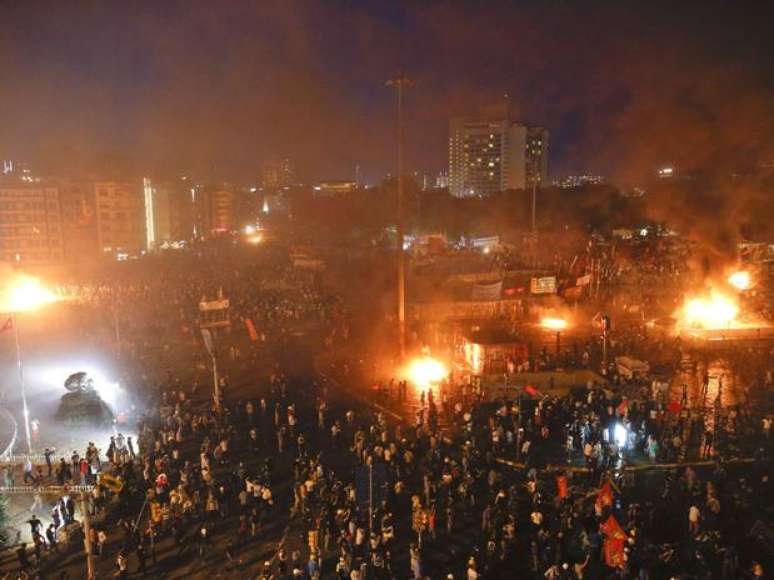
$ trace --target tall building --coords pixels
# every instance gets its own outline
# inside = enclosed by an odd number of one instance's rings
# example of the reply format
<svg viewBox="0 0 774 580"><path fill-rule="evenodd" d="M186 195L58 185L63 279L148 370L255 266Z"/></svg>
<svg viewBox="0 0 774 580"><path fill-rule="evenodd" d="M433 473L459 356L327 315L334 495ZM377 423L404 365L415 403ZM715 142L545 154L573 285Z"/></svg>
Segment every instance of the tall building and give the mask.
<svg viewBox="0 0 774 580"><path fill-rule="evenodd" d="M190 226L187 235L180 237L176 235L180 229L179 222L184 218L178 213L186 210L185 205L178 202L176 198L183 198L187 204L191 204L190 194L173 183L165 182L159 183L153 182L148 178L143 178L143 185L145 220L146 248L152 250L157 248L166 242L184 240L191 237ZM186 212L185 218L191 215L190 210Z"/></svg>
<svg viewBox="0 0 774 580"><path fill-rule="evenodd" d="M436 177L435 186L436 189L448 189L450 185L450 181L448 173L444 172L440 172Z"/></svg>
<svg viewBox="0 0 774 580"><path fill-rule="evenodd" d="M95 207L97 230L97 242L100 253L104 255L115 255L123 253L136 255L147 248L146 223L148 217L145 208L145 193L144 184L112 181L103 181L94 183L95 199Z"/></svg>
<svg viewBox="0 0 774 580"><path fill-rule="evenodd" d="M525 167L526 186L547 184L548 178L548 155L549 133L545 128L538 126L526 126Z"/></svg>
<svg viewBox="0 0 774 580"><path fill-rule="evenodd" d="M535 183L543 183L547 180L548 132L542 127L524 125L511 120L506 112L501 115L457 118L450 120L449 143L449 185L451 194L458 197L480 197L511 189L523 189Z"/></svg>
<svg viewBox="0 0 774 580"><path fill-rule="evenodd" d="M227 233L233 230L235 226L235 194L230 188L215 188L206 192L206 235L214 235Z"/></svg>
<svg viewBox="0 0 774 580"><path fill-rule="evenodd" d="M95 201L95 190L92 182L61 180L58 185L60 193L60 206L62 217L62 225L64 246L63 250L65 262L81 262L93 260L99 256L97 237Z"/></svg>
<svg viewBox="0 0 774 580"><path fill-rule="evenodd" d="M58 187L39 183L34 184L15 178L0 179L0 260L7 262L32 263L43 263L58 262L63 259L63 243L61 214Z"/></svg>
<svg viewBox="0 0 774 580"><path fill-rule="evenodd" d="M264 189L278 189L294 185L294 170L291 160L287 158L271 159L264 162L262 166L262 185Z"/></svg>

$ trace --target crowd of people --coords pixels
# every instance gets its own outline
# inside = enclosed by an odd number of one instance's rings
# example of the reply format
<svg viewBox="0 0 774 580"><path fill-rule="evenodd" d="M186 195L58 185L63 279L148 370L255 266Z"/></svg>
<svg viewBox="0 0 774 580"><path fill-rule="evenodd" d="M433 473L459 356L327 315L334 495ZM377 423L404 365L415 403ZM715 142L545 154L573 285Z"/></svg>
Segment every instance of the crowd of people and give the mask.
<svg viewBox="0 0 774 580"><path fill-rule="evenodd" d="M125 326L123 364L144 401L134 441L121 435L68 457L46 454L46 466L30 466L32 482L94 486L83 507L93 518L89 540L98 565L121 578L163 575L175 567L195 572L214 568L222 577L273 579L468 578L763 578L772 565L771 417L743 405L721 409L721 403L664 387L660 380L624 380L611 373L609 385L593 384L560 396L525 391L517 398L490 400L476 386L454 378L423 390L399 380L370 392L345 363L316 369L287 338L299 325L315 325L314 349L331 352L351 341L338 299L324 292L317 279L278 260L246 264L225 257L220 264L201 256L139 279L100 280L62 287L90 308L115 308L143 322ZM52 523L30 519L33 545L17 547L18 566L24 574L55 570L61 550L59 530L81 520L73 494L65 494L46 515ZM199 300L228 296L231 331L217 331L221 358L221 399L213 406L202 376L208 374L203 347L192 333L200 319ZM244 326L248 318L259 330L257 340Z"/></svg>

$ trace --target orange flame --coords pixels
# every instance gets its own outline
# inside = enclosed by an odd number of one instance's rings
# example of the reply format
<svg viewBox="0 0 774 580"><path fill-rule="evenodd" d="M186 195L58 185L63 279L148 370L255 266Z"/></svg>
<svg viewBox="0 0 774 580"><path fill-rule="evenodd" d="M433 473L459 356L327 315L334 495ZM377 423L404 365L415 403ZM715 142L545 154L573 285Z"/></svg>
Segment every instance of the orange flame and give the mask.
<svg viewBox="0 0 774 580"><path fill-rule="evenodd" d="M568 325L567 321L563 319L555 318L542 318L540 324L541 326L548 329L556 330L560 330L565 329Z"/></svg>
<svg viewBox="0 0 774 580"><path fill-rule="evenodd" d="M711 329L718 329L738 327L737 318L740 309L737 304L732 298L713 290L709 296L696 297L686 300L679 315L680 326L692 328Z"/></svg>

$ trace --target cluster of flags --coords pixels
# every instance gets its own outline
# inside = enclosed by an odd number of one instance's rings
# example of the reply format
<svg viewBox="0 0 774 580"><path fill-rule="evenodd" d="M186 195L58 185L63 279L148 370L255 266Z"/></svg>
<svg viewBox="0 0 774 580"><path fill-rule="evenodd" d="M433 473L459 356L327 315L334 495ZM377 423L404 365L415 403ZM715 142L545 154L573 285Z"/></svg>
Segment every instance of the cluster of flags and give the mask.
<svg viewBox="0 0 774 580"><path fill-rule="evenodd" d="M627 535L618 522L613 514L610 514L603 524L601 524L600 529L605 538L603 545L603 552L606 564L610 567L615 568L623 568L625 561L625 553L624 549ZM611 507L614 501L613 486L609 480L606 480L597 493L595 504L597 511L600 512L606 507Z"/></svg>

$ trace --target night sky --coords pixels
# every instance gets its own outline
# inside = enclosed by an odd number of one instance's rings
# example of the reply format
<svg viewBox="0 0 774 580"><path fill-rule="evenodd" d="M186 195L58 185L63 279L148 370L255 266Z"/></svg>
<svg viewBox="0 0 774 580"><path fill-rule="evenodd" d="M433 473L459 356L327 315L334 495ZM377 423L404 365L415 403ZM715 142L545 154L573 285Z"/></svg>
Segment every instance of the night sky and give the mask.
<svg viewBox="0 0 774 580"><path fill-rule="evenodd" d="M383 83L402 67L416 83L406 97L408 168L434 174L446 168L447 120L510 94L524 121L546 125L552 134L551 175L587 170L626 180L637 180L665 162L690 170L710 165L774 163L773 90L774 37L769 33L773 9L764 2L481 2L270 1L24 2L5 0L0 6L0 158L25 159L48 171L95 171L102 174L117 170L168 175L190 172L209 178L255 179L261 160L272 155L291 156L304 179L351 178L358 163L366 180L374 182L394 167L394 95Z"/></svg>

